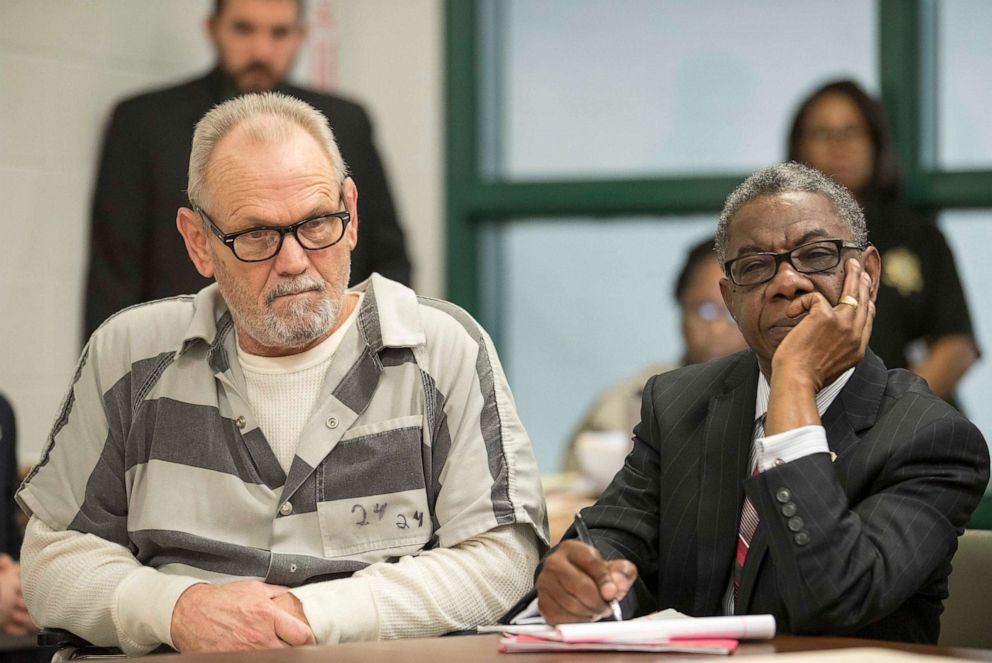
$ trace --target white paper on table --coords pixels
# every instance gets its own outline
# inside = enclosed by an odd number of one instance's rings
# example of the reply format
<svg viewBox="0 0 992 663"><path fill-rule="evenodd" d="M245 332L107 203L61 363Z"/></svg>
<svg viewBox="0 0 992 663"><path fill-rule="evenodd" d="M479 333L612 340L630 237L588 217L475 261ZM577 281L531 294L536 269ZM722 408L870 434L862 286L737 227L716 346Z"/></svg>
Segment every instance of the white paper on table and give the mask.
<svg viewBox="0 0 992 663"><path fill-rule="evenodd" d="M622 643L645 642L664 642L673 638L724 639L771 639L775 633L775 621L773 615L744 615L735 616L671 619L650 619L621 622L603 622L559 625L556 630L561 642L603 642Z"/></svg>

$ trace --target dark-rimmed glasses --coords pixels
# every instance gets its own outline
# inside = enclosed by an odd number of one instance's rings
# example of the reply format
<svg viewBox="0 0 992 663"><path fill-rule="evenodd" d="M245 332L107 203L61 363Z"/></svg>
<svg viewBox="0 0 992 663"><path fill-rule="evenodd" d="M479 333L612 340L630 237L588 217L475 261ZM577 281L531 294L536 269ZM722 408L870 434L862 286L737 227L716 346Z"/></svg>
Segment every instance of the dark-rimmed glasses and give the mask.
<svg viewBox="0 0 992 663"><path fill-rule="evenodd" d="M789 251L778 253L768 252L750 253L725 262L725 272L736 286L751 286L761 284L771 280L776 274L781 263L786 261L798 272L804 274L813 274L833 269L840 264L842 249L865 250L865 246L854 244L841 239L823 239L803 244Z"/></svg>
<svg viewBox="0 0 992 663"><path fill-rule="evenodd" d="M348 211L326 213L307 218L287 226L258 226L230 233L224 233L201 208L194 206L193 208L207 223L216 236L226 245L239 260L246 262L259 262L271 259L280 252L285 236L291 232L303 249L314 251L324 249L337 244L343 237L351 216Z"/></svg>

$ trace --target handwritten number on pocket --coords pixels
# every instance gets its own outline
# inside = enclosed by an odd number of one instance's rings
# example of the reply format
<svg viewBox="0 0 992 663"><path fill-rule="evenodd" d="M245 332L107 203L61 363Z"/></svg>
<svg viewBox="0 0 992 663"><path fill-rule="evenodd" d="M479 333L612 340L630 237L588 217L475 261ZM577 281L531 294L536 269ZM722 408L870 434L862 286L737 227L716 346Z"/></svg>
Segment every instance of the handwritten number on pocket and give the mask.
<svg viewBox="0 0 992 663"><path fill-rule="evenodd" d="M381 520L385 514L386 508L389 503L376 503L374 507L374 513L379 516L379 520Z"/></svg>
<svg viewBox="0 0 992 663"><path fill-rule="evenodd" d="M413 517L418 523L418 528L423 526L424 514L420 511L414 511Z"/></svg>
<svg viewBox="0 0 992 663"><path fill-rule="evenodd" d="M409 528L409 524L408 524L406 516L402 514L398 514L399 519L396 523L396 528L405 530Z"/></svg>
<svg viewBox="0 0 992 663"><path fill-rule="evenodd" d="M355 513L356 509L361 511L361 519L354 525L360 526L364 526L370 524L367 519L367 514L366 510L363 506L359 504L354 504L351 510L352 513Z"/></svg>

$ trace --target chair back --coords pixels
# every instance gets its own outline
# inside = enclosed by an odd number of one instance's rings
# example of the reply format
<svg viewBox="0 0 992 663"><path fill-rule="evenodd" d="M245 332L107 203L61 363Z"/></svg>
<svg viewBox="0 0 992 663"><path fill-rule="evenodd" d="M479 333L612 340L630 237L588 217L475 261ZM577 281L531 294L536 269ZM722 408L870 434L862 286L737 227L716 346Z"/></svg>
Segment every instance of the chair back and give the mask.
<svg viewBox="0 0 992 663"><path fill-rule="evenodd" d="M952 561L952 570L949 580L949 598L944 601L944 612L941 619L940 645L992 649L992 624L989 619L992 612L992 530L967 529L959 539L958 549Z"/></svg>

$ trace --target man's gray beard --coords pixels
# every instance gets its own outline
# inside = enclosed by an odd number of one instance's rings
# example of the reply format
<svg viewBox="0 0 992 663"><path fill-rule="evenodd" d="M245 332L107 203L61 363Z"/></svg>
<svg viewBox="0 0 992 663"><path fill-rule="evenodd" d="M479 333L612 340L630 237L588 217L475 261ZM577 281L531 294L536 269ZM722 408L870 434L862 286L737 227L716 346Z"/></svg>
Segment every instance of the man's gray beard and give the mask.
<svg viewBox="0 0 992 663"><path fill-rule="evenodd" d="M218 284L238 329L266 347L293 348L308 344L328 331L337 319L340 312L344 296L344 288L335 299L328 291L325 282L313 276L301 276L280 283L266 294L266 304L263 312L257 315L244 311L253 307L250 298L234 283L232 291L220 284L222 280L230 285L233 279L226 278L218 279ZM280 316L272 308L273 301L280 295L309 290L316 290L322 295L319 301L305 300L287 302L285 315ZM350 263L341 266L338 276L342 283L347 284L350 273Z"/></svg>
<svg viewBox="0 0 992 663"><path fill-rule="evenodd" d="M324 289L323 296L317 303L306 301L295 301L288 304L284 315L278 315L268 306L260 321L258 333L253 335L256 339L271 347L297 347L302 346L318 338L329 330L336 320L341 309L341 301L332 301Z"/></svg>

